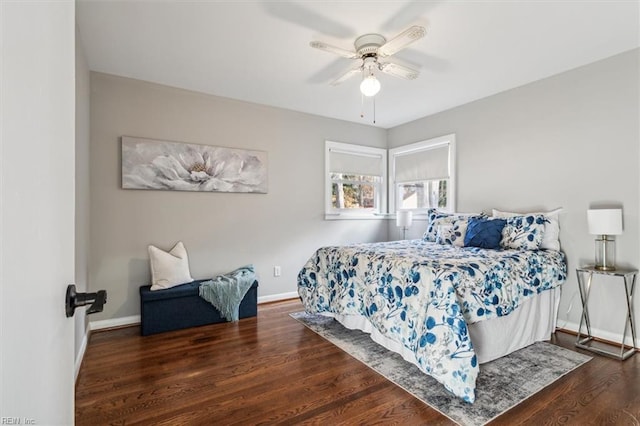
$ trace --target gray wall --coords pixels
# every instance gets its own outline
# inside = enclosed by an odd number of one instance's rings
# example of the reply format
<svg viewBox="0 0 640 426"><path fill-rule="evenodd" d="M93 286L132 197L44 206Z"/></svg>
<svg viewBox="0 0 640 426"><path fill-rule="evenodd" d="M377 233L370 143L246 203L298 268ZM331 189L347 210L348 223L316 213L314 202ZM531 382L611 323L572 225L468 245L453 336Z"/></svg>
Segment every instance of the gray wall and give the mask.
<svg viewBox="0 0 640 426"><path fill-rule="evenodd" d="M587 234L586 213L587 208L612 205L623 207L624 234L617 237L618 264L639 266L639 146L639 49L626 53L394 128L388 131L388 143L390 148L455 132L457 143L457 211L491 211L492 208L519 211L564 208L560 218L562 248L568 256L569 279L563 290L559 325L571 328L578 322L581 308L574 267L594 261L594 236ZM621 283L599 278L593 285L592 325L606 338L622 332L623 322L622 314L626 308ZM419 237L424 228L424 221L412 226L412 236ZM397 232L394 225L389 223L389 236L394 237ZM636 321L640 324L640 309ZM636 293L636 307L640 304Z"/></svg>
<svg viewBox="0 0 640 426"><path fill-rule="evenodd" d="M91 124L90 175L91 219L89 285L92 290L105 289L109 292L104 313L92 315L91 320L120 318L139 314L138 287L150 281L147 247L150 243L168 250L181 239L188 251L192 277L206 278L252 262L260 275L259 296L295 292L297 272L318 247L324 245L386 240L387 236L386 222L382 220L348 221L324 221L324 139L386 148L387 132L382 129L211 96L105 74L91 73ZM239 148L264 150L268 152L269 184L268 194L201 193L120 189L120 138L124 135ZM282 277L273 277L273 265L282 266Z"/></svg>
<svg viewBox="0 0 640 426"><path fill-rule="evenodd" d="M92 320L119 318L139 314L137 287L149 281L147 245L152 244L168 249L178 240L185 241L194 278L209 277L248 263L255 263L261 278L260 297L295 292L296 273L315 249L321 245L400 238L394 221L323 221L323 148L325 139L390 148L451 133L457 136L458 211L523 210L565 208L560 216L562 248L569 259L569 279L563 290L559 325L575 329L581 309L574 268L593 259L594 237L587 233L586 209L612 205L624 208L624 234L617 238L618 264L639 266L639 117L638 94L639 50L635 50L385 131L380 129L206 95L100 73L91 73L91 231L89 284L92 290L107 289L110 297L104 313L93 316ZM262 150L269 154L269 194L263 195L121 190L120 185L120 139L122 135ZM614 338L622 332L624 306L621 283L605 279L596 281L592 295L598 306L591 309L592 321L601 337ZM417 238L423 233L425 222L415 221L409 236ZM282 276L274 279L271 267L282 265Z"/></svg>
<svg viewBox="0 0 640 426"><path fill-rule="evenodd" d="M75 148L75 283L78 291L82 292L87 291L89 254L89 236L90 232L89 223L90 206L89 193L89 180L90 102L90 72L83 51L82 44L79 32L76 27L75 65L76 69L76 86L75 99L76 103L75 122L76 133ZM79 368L80 352L85 341L86 325L85 309L77 309L75 315L75 341L76 375Z"/></svg>

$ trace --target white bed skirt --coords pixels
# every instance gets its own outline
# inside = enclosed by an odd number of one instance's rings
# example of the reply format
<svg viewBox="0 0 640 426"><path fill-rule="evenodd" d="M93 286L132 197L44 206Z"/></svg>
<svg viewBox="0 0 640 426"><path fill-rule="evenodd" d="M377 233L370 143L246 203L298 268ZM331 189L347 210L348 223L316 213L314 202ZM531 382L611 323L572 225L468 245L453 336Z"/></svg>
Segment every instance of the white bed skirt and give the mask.
<svg viewBox="0 0 640 426"><path fill-rule="evenodd" d="M513 312L509 315L475 323L469 326L469 332L479 363L485 363L501 357L539 341L548 341L555 330L561 292L560 287L542 293L537 296L527 300ZM357 315L343 315L328 313L322 313L322 315L334 318L347 328L360 330L370 334L372 340L390 350L399 354L407 361L417 365L414 354L399 343L383 335L373 327L366 317Z"/></svg>

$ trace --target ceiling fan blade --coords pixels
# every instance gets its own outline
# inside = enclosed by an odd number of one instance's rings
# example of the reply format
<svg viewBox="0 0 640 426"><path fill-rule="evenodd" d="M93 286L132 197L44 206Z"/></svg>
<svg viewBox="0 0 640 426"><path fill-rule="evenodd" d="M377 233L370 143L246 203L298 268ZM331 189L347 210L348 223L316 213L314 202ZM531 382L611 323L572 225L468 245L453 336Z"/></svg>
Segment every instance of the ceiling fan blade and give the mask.
<svg viewBox="0 0 640 426"><path fill-rule="evenodd" d="M357 74L361 73L362 69L361 66L357 66L359 67L354 67L350 69L345 73L331 82L330 85L332 86L336 86L340 84L344 81Z"/></svg>
<svg viewBox="0 0 640 426"><path fill-rule="evenodd" d="M417 17L429 15L431 11L442 5L447 0L432 0L428 1L416 1L406 2L407 4L403 6L380 27L381 30L388 33L389 32L395 31L399 28L403 28L415 22Z"/></svg>
<svg viewBox="0 0 640 426"><path fill-rule="evenodd" d="M263 2L265 11L276 18L307 28L310 28L322 34L327 34L335 37L344 38L350 38L356 35L353 29L329 17L314 11L309 7L289 1L271 1L269 2Z"/></svg>
<svg viewBox="0 0 640 426"><path fill-rule="evenodd" d="M380 63L379 67L382 72L398 77L403 78L408 80L412 80L416 79L419 75L419 71L405 66L394 63L386 62L388 63Z"/></svg>
<svg viewBox="0 0 640 426"><path fill-rule="evenodd" d="M356 52L351 51L330 45L323 42L317 41L313 41L309 43L311 47L326 51L332 53L336 54L343 57L356 60L357 56Z"/></svg>
<svg viewBox="0 0 640 426"><path fill-rule="evenodd" d="M426 32L426 28L419 26L412 26L394 38L388 41L378 49L378 56L383 57L390 56L406 47L416 41L425 36Z"/></svg>

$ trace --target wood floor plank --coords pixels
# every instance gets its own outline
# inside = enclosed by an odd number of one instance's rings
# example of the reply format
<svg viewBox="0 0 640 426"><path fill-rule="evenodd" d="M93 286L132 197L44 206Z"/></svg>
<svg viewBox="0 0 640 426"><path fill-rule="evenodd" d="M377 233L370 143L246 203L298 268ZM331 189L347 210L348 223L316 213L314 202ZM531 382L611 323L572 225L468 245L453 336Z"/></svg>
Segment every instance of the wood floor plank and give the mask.
<svg viewBox="0 0 640 426"><path fill-rule="evenodd" d="M142 337L138 326L95 333L91 335L76 385L76 425L123 425L298 424L354 424L451 425L451 420L398 387L290 317L289 313L302 310L301 302L294 300L259 306L258 317ZM640 424L640 354L624 362L588 353L595 358L491 422L496 425L528 424L532 425L549 424ZM552 343L574 350L574 336L557 332Z"/></svg>

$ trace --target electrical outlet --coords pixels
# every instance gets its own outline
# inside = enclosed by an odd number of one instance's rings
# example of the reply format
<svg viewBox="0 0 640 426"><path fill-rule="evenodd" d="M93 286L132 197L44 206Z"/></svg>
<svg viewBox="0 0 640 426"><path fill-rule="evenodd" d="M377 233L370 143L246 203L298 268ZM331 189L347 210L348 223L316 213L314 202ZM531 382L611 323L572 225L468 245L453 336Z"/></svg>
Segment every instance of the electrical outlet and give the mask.
<svg viewBox="0 0 640 426"><path fill-rule="evenodd" d="M274 266L273 271L274 277L278 277L281 276L281 267L279 266Z"/></svg>

